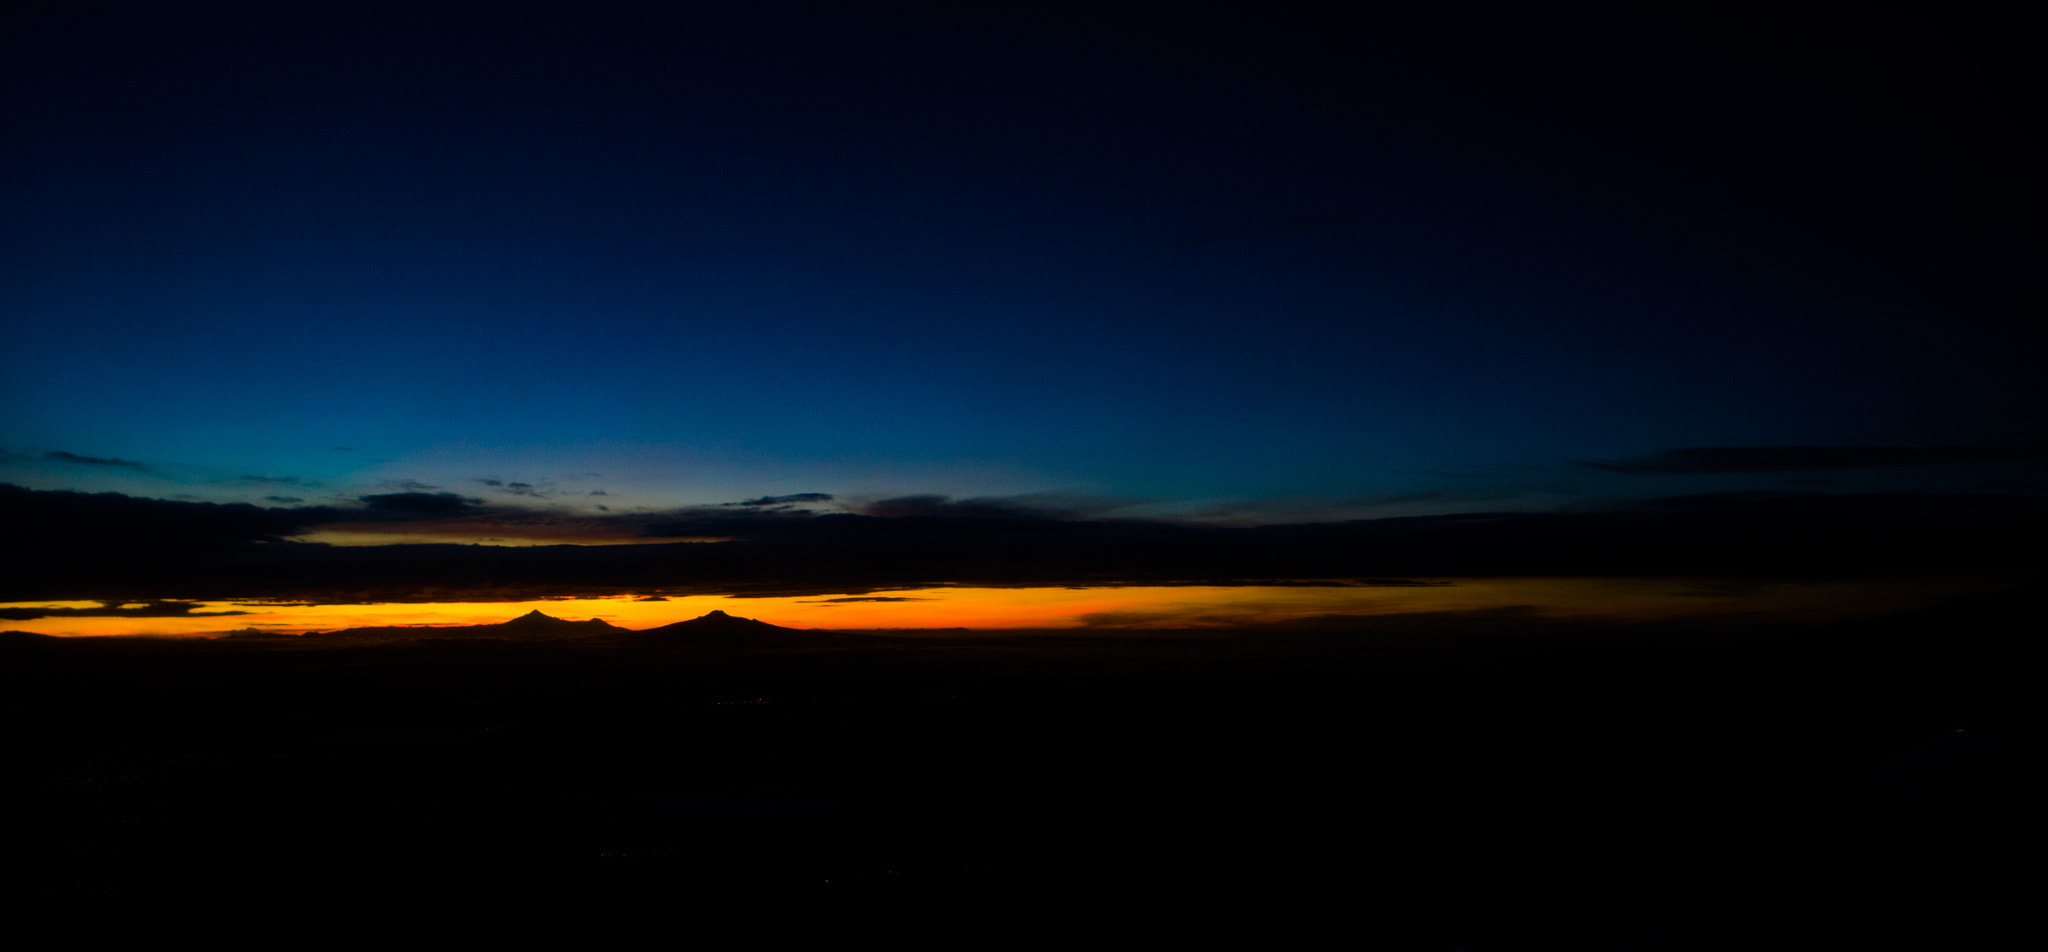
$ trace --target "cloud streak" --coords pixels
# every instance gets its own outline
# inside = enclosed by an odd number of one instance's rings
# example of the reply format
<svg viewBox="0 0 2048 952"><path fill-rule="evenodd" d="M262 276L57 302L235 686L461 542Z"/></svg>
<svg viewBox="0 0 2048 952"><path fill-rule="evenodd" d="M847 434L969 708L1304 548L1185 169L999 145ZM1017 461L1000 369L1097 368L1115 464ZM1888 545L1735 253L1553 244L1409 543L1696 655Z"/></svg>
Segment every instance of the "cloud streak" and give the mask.
<svg viewBox="0 0 2048 952"><path fill-rule="evenodd" d="M250 612L238 610L214 611L198 611L199 603L175 600L154 600L138 605L131 605L118 600L105 601L97 608L41 607L0 608L0 619L19 621L53 617L184 618L244 615Z"/></svg>
<svg viewBox="0 0 2048 952"><path fill-rule="evenodd" d="M464 514L481 506L482 500L449 492L427 493L420 491L360 496L359 500L371 516L392 519L442 518Z"/></svg>
<svg viewBox="0 0 2048 952"><path fill-rule="evenodd" d="M1242 527L1036 515L982 503L916 496L859 513L711 507L666 512L583 515L490 507L449 493L364 496L361 507L262 508L0 487L0 531L27 559L0 580L0 601L133 599L496 600L550 596L727 594L853 597L934 586L1083 586L1302 583L1410 587L1461 576L1657 575L1830 576L1926 571L2023 571L2040 564L2038 540L2048 528L2048 504L2024 497L1996 495L1746 493L1673 497L1599 510L1539 513L1484 513ZM472 546L431 544L335 546L291 540L330 525L396 531L424 526L645 540L639 545Z"/></svg>
<svg viewBox="0 0 2048 952"><path fill-rule="evenodd" d="M62 451L45 452L42 458L49 461L97 467L125 468L144 472L148 467L140 462L109 457L105 458L88 456Z"/></svg>
<svg viewBox="0 0 2048 952"><path fill-rule="evenodd" d="M736 503L726 504L748 507L780 506L805 503L833 501L834 497L828 493L807 492L780 496L765 496Z"/></svg>
<svg viewBox="0 0 2048 952"><path fill-rule="evenodd" d="M530 483L519 481L507 481L491 478L481 478L472 480L503 494L542 499L551 497L554 493L544 488L537 487Z"/></svg>
<svg viewBox="0 0 2048 952"><path fill-rule="evenodd" d="M1716 474L1865 469L1879 468L2035 461L2048 459L2048 444L2014 446L1929 445L1925 446L1804 446L1706 447L1674 449L1624 461L1580 461L1582 466L1613 473L1652 475Z"/></svg>
<svg viewBox="0 0 2048 952"><path fill-rule="evenodd" d="M806 603L830 604L845 603L890 603L932 601L936 599L902 596L849 596L811 600Z"/></svg>

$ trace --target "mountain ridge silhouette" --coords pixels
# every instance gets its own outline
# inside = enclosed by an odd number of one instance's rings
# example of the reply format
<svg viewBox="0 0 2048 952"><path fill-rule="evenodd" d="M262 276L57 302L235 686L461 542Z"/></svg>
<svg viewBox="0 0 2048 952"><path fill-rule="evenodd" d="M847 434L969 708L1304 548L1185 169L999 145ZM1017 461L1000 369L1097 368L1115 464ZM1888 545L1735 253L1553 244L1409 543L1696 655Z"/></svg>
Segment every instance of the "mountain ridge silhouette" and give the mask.
<svg viewBox="0 0 2048 952"><path fill-rule="evenodd" d="M536 641L576 640L599 637L628 631L597 618L580 621L572 621L548 615L537 609L503 622L463 626L367 626L323 632L307 632L303 637L321 639L350 639L373 640L469 639Z"/></svg>
<svg viewBox="0 0 2048 952"><path fill-rule="evenodd" d="M307 632L304 637L323 640L421 640L428 639L544 641L588 640L619 637L715 644L753 643L765 638L778 642L791 640L790 636L811 636L811 632L776 625L715 610L698 617L647 629L626 629L597 618L578 621L556 618L537 609L503 622L463 626L368 626L321 632Z"/></svg>
<svg viewBox="0 0 2048 952"><path fill-rule="evenodd" d="M637 632L636 636L642 639L673 644L703 644L723 646L740 646L752 644L775 644L815 640L822 636L816 632L779 626L753 619L730 615L722 610L713 610L701 616Z"/></svg>

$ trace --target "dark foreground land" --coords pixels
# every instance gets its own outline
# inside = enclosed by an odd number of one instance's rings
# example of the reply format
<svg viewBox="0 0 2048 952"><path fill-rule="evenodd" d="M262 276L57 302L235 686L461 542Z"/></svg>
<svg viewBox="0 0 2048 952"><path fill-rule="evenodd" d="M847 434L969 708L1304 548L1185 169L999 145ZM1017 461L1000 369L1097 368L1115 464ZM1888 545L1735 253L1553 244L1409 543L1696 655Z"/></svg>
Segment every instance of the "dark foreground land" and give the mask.
<svg viewBox="0 0 2048 952"><path fill-rule="evenodd" d="M1314 926L1365 948L1908 946L1961 948L2003 933L2020 907L2039 737L2021 703L2032 690L2035 591L1966 601L1906 616L1808 631L1564 632L1502 624L1497 630L902 638L882 634L743 639L329 645L7 638L0 651L7 724L8 850L20 908L97 922L191 910L287 910L340 919L393 908L517 917L537 909L697 921L748 900L800 911L848 901L1001 936L1082 910L1111 911L1132 934L1280 939Z"/></svg>

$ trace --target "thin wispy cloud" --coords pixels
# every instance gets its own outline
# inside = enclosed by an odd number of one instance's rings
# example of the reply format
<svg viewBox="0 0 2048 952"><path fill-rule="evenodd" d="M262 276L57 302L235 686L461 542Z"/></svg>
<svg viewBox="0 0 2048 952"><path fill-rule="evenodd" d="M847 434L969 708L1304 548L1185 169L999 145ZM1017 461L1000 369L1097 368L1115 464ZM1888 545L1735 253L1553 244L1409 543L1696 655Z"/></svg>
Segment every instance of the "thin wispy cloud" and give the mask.
<svg viewBox="0 0 2048 952"><path fill-rule="evenodd" d="M765 496L724 505L751 507L782 506L806 503L825 502L832 501L834 497L830 493L806 492L779 496Z"/></svg>
<svg viewBox="0 0 2048 952"><path fill-rule="evenodd" d="M321 484L317 481L297 476L281 476L241 475L232 480L233 483L252 486L277 486L316 487Z"/></svg>
<svg viewBox="0 0 2048 952"><path fill-rule="evenodd" d="M805 604L864 603L885 603L933 601L938 599L902 596L847 596L834 598L801 600Z"/></svg>
<svg viewBox="0 0 2048 952"><path fill-rule="evenodd" d="M140 471L147 470L147 466L140 462L110 457L94 457L63 451L51 451L43 454L42 458L49 461L87 466L124 468Z"/></svg>
<svg viewBox="0 0 2048 952"><path fill-rule="evenodd" d="M1613 473L1656 475L1717 474L1841 470L2037 461L2048 459L2048 443L2012 446L1934 445L1919 446L1767 446L1678 448L1627 460L1581 461L1581 466Z"/></svg>

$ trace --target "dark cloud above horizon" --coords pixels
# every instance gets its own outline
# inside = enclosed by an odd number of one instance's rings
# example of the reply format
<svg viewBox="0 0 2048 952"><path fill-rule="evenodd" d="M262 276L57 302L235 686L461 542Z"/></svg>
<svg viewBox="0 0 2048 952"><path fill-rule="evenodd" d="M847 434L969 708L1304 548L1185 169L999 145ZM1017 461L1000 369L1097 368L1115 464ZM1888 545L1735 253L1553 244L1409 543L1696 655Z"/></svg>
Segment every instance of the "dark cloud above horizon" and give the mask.
<svg viewBox="0 0 2048 952"><path fill-rule="evenodd" d="M471 480L504 495L521 496L537 499L546 499L556 495L552 490L522 481L510 481L493 478L479 478ZM592 495L602 495L602 492L596 492Z"/></svg>
<svg viewBox="0 0 2048 952"><path fill-rule="evenodd" d="M834 497L828 493L806 492L779 496L765 496L726 505L754 507L789 505L803 503L832 501Z"/></svg>
<svg viewBox="0 0 2048 952"><path fill-rule="evenodd" d="M1037 515L1029 509L1017 506L1005 500L985 499L954 500L933 493L878 500L860 508L865 515L887 518L921 517L932 518L1027 519Z"/></svg>
<svg viewBox="0 0 2048 952"><path fill-rule="evenodd" d="M365 495L358 498L372 517L419 518L443 518L473 512L482 505L482 500L449 492L433 493L410 491L399 493Z"/></svg>
<svg viewBox="0 0 2048 952"><path fill-rule="evenodd" d="M1757 473L2024 462L2048 460L2048 443L2011 446L1934 445L1928 446L1784 446L1706 447L1673 449L1629 460L1611 461L1582 461L1580 465L1607 472L1654 475Z"/></svg>
<svg viewBox="0 0 2048 952"><path fill-rule="evenodd" d="M198 603L176 600L152 600L139 604L111 599L94 608L54 607L0 608L0 619L19 621L50 617L91 617L170 618L229 616L250 614L242 610L200 611Z"/></svg>
<svg viewBox="0 0 2048 952"><path fill-rule="evenodd" d="M849 603L887 603L929 601L936 600L928 598L905 596L845 596L839 597L811 600L811 603L826 604Z"/></svg>
<svg viewBox="0 0 2048 952"><path fill-rule="evenodd" d="M1669 497L1579 511L1474 513L1248 527L1060 517L927 497L879 509L894 515L723 508L579 518L585 532L725 541L516 547L421 544L343 547L290 541L320 526L402 526L449 516L482 520L571 518L491 509L452 495L390 494L375 506L275 509L0 487L0 533L29 558L0 581L0 601L149 599L484 600L584 595L768 594L861 597L876 591L937 586L1079 586L1302 583L1383 586L1429 585L1460 576L1646 575L1837 576L1926 572L2027 572L2041 569L2038 540L2048 529L2048 502L2003 494L1745 492Z"/></svg>
<svg viewBox="0 0 2048 952"><path fill-rule="evenodd" d="M145 464L135 461L109 457L104 458L82 455L64 451L51 451L43 454L42 458L49 461L99 467L109 467L124 468L141 471L148 468Z"/></svg>
<svg viewBox="0 0 2048 952"><path fill-rule="evenodd" d="M1068 493L1034 493L1008 497L976 497L956 500L941 494L918 494L870 501L851 508L860 514L888 518L924 517L931 518L972 518L1006 520L1072 520L1100 517L1132 505L1132 499Z"/></svg>

